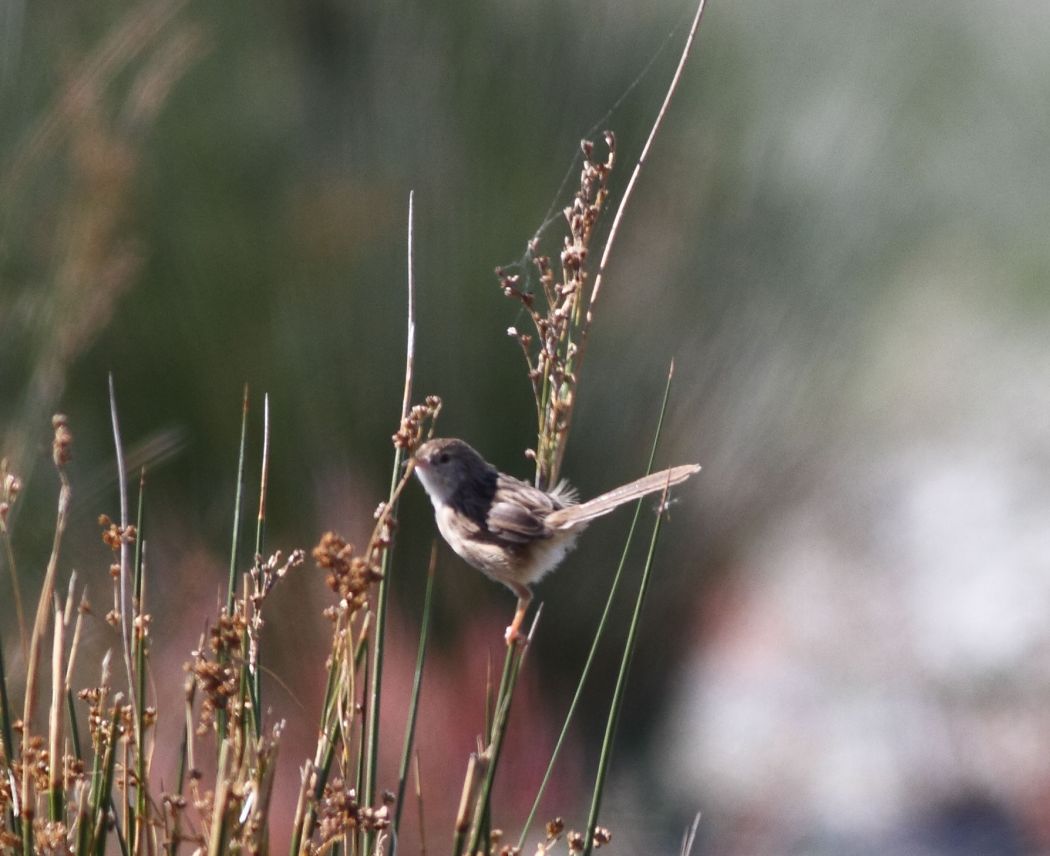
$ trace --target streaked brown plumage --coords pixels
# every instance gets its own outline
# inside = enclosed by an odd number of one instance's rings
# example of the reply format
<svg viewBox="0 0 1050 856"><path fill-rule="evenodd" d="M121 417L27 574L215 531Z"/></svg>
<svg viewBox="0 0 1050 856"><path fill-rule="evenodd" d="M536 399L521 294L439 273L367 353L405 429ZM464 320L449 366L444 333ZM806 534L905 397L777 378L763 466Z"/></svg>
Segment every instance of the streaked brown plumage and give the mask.
<svg viewBox="0 0 1050 856"><path fill-rule="evenodd" d="M677 466L639 479L580 504L575 491L563 481L549 493L497 470L461 439L434 439L423 444L414 455L415 470L434 505L437 525L445 540L466 562L512 590L519 599L513 623L507 629L508 643L516 639L532 594L530 587L555 568L574 545L579 533L591 521L625 503L683 482L701 468L696 464Z"/></svg>

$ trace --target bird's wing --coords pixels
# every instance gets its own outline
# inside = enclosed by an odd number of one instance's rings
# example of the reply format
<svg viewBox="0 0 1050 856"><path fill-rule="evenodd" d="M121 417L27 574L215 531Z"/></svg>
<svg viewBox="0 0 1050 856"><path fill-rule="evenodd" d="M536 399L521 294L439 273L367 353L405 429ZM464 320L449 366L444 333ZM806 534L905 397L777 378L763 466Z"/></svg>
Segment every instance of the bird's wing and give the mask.
<svg viewBox="0 0 1050 856"><path fill-rule="evenodd" d="M550 533L543 521L528 509L512 502L494 502L491 507L486 521L489 531L506 540L526 543L540 538L549 537Z"/></svg>
<svg viewBox="0 0 1050 856"><path fill-rule="evenodd" d="M504 539L523 543L551 536L551 532L545 521L547 516L555 507L554 501L546 494L523 482L501 474L497 487L496 495L486 516L486 524L490 532Z"/></svg>

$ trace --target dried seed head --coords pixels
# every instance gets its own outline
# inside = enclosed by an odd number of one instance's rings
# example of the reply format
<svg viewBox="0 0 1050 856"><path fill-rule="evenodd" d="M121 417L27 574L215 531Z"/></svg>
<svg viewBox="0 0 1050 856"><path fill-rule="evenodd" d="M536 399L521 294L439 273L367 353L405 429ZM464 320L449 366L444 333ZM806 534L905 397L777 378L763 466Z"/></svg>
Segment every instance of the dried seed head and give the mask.
<svg viewBox="0 0 1050 856"><path fill-rule="evenodd" d="M365 604L369 586L383 577L376 563L354 554L354 546L335 533L327 531L313 551L313 557L319 568L327 571L326 583L347 605L349 609L356 610Z"/></svg>
<svg viewBox="0 0 1050 856"><path fill-rule="evenodd" d="M52 418L52 425L54 429L54 437L52 447L53 460L56 466L60 468L66 465L71 459L71 449L73 436L68 426L68 418L63 414L55 414Z"/></svg>
<svg viewBox="0 0 1050 856"><path fill-rule="evenodd" d="M137 537L137 531L135 526L130 524L126 527L122 528L103 513L98 519L99 525L103 528L102 539L114 552L120 549L121 543L134 543Z"/></svg>
<svg viewBox="0 0 1050 856"><path fill-rule="evenodd" d="M8 461L4 458L0 463L0 523L6 522L8 514L22 488L22 480L16 475L8 471Z"/></svg>
<svg viewBox="0 0 1050 856"><path fill-rule="evenodd" d="M423 405L413 406L392 438L395 447L404 450L412 455L423 440L427 429L437 417L440 411L442 404L440 397L428 394Z"/></svg>

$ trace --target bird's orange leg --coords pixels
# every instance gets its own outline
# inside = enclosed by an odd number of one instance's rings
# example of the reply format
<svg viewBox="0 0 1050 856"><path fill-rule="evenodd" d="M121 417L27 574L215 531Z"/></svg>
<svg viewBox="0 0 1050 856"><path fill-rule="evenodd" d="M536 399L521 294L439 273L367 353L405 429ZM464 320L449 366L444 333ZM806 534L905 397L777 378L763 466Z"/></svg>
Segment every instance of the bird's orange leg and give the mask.
<svg viewBox="0 0 1050 856"><path fill-rule="evenodd" d="M518 602L516 611L513 619L510 625L506 628L505 635L505 639L508 646L520 641L523 639L520 630L526 614L527 609L532 599L532 593L527 587L519 585L512 585L511 587L518 596Z"/></svg>

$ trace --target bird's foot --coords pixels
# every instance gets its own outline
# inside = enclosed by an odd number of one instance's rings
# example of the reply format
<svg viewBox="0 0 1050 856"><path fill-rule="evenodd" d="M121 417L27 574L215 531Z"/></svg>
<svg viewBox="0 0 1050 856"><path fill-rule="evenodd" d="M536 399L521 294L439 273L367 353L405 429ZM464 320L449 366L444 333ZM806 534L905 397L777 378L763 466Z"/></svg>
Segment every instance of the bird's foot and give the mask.
<svg viewBox="0 0 1050 856"><path fill-rule="evenodd" d="M525 644L528 638L521 633L521 628L525 615L526 609L523 607L519 607L515 614L511 624L506 628L505 635L505 640L508 647L516 644Z"/></svg>

